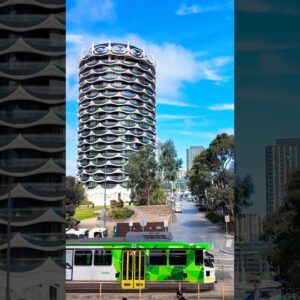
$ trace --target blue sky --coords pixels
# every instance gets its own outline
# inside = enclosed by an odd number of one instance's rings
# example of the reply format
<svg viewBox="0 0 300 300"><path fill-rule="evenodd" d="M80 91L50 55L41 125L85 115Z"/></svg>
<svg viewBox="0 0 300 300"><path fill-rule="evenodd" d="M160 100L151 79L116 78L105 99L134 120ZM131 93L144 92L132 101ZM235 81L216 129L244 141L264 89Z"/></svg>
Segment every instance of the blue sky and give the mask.
<svg viewBox="0 0 300 300"><path fill-rule="evenodd" d="M207 147L216 135L221 132L233 133L234 115L234 98L233 57L234 46L233 21L233 1L201 0L194 1L106 0L67 0L67 174L76 175L77 135L77 118L78 96L77 88L79 56L82 50L90 48L92 43L113 42L125 42L145 49L146 53L153 55L156 62L157 78L157 138L163 141L170 138L174 141L178 154L184 161L183 170L186 165L185 150L190 146L200 145Z"/></svg>

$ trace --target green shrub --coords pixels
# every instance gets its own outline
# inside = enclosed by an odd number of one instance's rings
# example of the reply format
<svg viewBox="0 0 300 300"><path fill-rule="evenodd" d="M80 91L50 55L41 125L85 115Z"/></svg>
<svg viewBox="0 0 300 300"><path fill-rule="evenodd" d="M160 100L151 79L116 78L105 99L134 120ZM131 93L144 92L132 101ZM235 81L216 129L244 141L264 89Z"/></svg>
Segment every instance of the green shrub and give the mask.
<svg viewBox="0 0 300 300"><path fill-rule="evenodd" d="M203 205L199 204L200 205L195 205L197 206L199 211L202 212L200 211L205 211L203 212L207 211L207 207Z"/></svg>
<svg viewBox="0 0 300 300"><path fill-rule="evenodd" d="M113 219L126 219L130 217L135 212L127 208L114 208L109 211L109 217Z"/></svg>
<svg viewBox="0 0 300 300"><path fill-rule="evenodd" d="M209 212L211 213L206 214L206 218L212 222L213 223L219 223L224 221L224 216L218 214L213 212Z"/></svg>
<svg viewBox="0 0 300 300"><path fill-rule="evenodd" d="M93 203L94 202L87 200L85 200L81 202L81 205L92 205Z"/></svg>
<svg viewBox="0 0 300 300"><path fill-rule="evenodd" d="M110 203L111 208L122 208L124 207L124 203L123 200L119 199L118 201L114 200L111 200Z"/></svg>
<svg viewBox="0 0 300 300"><path fill-rule="evenodd" d="M117 203L119 203L115 200L111 200L110 203L111 208L113 209L117 207Z"/></svg>
<svg viewBox="0 0 300 300"><path fill-rule="evenodd" d="M119 198L117 203L116 206L118 208L123 208L124 206L124 201L123 200Z"/></svg>

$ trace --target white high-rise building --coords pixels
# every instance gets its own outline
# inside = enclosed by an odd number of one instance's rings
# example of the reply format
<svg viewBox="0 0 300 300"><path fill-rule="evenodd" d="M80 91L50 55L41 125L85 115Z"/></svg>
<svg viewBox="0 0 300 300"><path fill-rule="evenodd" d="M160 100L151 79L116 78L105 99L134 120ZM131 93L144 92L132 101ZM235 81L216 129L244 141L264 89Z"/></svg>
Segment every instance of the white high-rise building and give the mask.
<svg viewBox="0 0 300 300"><path fill-rule="evenodd" d="M130 154L148 144L155 146L156 114L155 89L155 66L151 57L145 54L145 51L128 44L108 43L95 45L81 56L79 67L79 127L78 132L79 136L78 151L78 173L80 182L86 187L87 198L97 205L103 205L105 191L108 205L111 200L117 200L119 195L123 201L130 201L130 191L127 187L128 177L124 169Z"/></svg>

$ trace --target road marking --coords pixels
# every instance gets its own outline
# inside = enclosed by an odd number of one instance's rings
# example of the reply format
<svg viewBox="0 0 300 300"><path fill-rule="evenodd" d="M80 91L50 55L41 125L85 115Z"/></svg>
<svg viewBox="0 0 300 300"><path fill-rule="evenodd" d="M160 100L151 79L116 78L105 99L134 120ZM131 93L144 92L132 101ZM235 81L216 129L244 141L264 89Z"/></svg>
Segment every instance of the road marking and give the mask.
<svg viewBox="0 0 300 300"><path fill-rule="evenodd" d="M233 239L232 241L232 239L228 239L226 242L226 247L231 247Z"/></svg>
<svg viewBox="0 0 300 300"><path fill-rule="evenodd" d="M235 257L214 257L216 261L217 260L232 260L233 262L234 258Z"/></svg>

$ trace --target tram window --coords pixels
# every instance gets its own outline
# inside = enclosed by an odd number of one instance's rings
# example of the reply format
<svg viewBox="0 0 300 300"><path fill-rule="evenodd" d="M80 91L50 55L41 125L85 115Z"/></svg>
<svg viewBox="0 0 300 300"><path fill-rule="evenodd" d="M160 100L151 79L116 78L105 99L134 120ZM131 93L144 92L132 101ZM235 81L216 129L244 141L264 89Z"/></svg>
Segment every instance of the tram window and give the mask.
<svg viewBox="0 0 300 300"><path fill-rule="evenodd" d="M88 250L76 250L75 252L75 256L74 265L76 265L87 266L92 265L92 251Z"/></svg>
<svg viewBox="0 0 300 300"><path fill-rule="evenodd" d="M199 249L195 250L195 265L203 265L203 251L204 250Z"/></svg>
<svg viewBox="0 0 300 300"><path fill-rule="evenodd" d="M94 259L94 265L100 266L104 266L111 265L112 263L112 251L110 250L95 250Z"/></svg>
<svg viewBox="0 0 300 300"><path fill-rule="evenodd" d="M167 264L167 260L166 251L164 250L151 250L150 253L149 260L149 264L152 265L165 265Z"/></svg>
<svg viewBox="0 0 300 300"><path fill-rule="evenodd" d="M187 258L186 251L184 250L170 250L169 260L169 264L172 265L186 265L187 263Z"/></svg>

